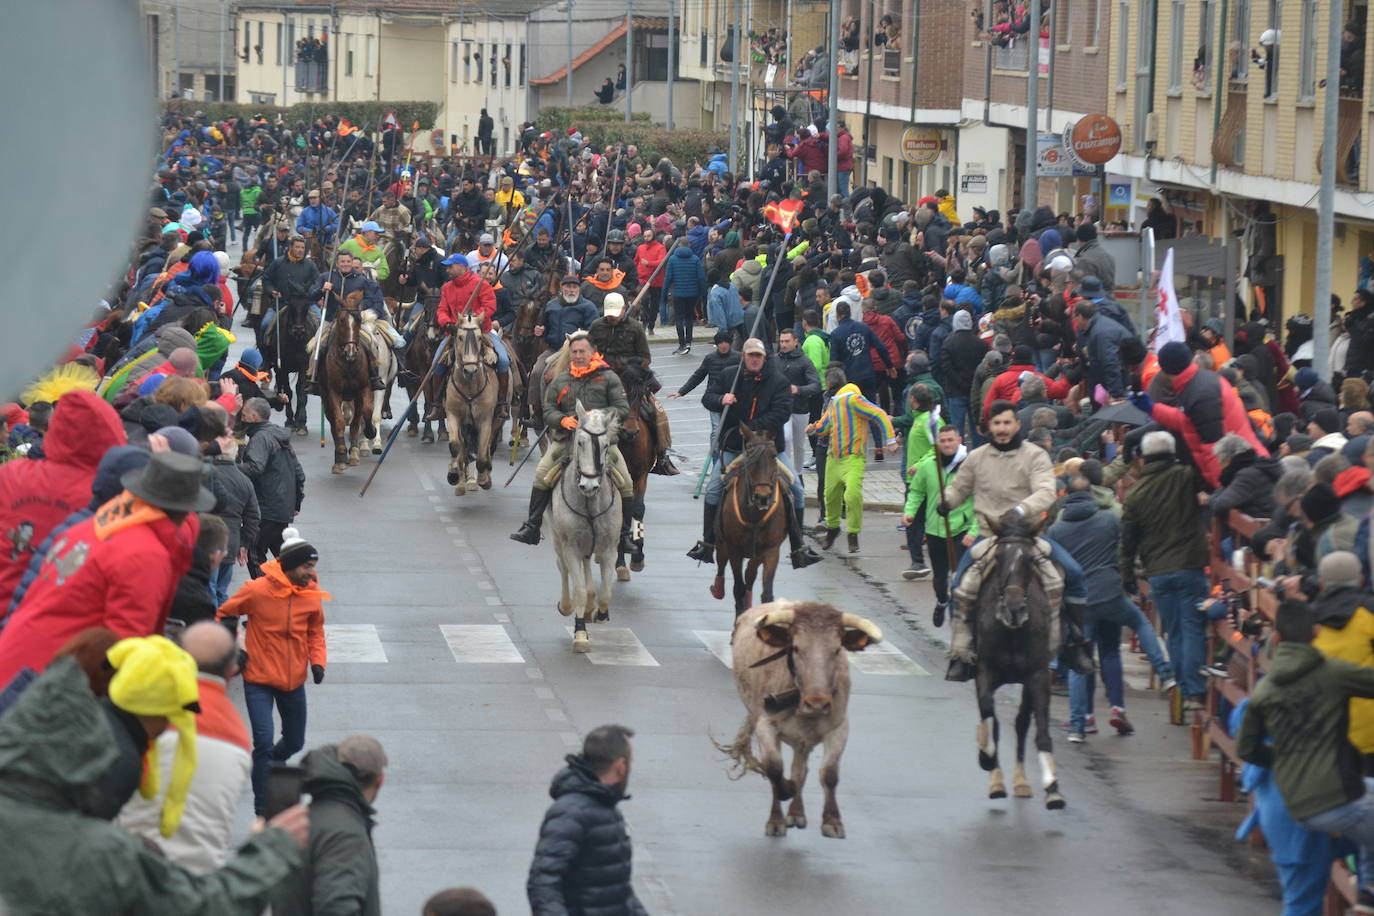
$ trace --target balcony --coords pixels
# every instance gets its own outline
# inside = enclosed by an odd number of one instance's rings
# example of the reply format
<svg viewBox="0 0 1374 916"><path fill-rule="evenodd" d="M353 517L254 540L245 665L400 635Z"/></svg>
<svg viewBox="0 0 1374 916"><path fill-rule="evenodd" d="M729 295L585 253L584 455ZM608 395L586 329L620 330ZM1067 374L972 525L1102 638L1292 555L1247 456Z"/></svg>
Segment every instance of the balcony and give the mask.
<svg viewBox="0 0 1374 916"><path fill-rule="evenodd" d="M1233 79L1228 82L1228 88L1224 112L1212 144L1212 157L1220 165L1234 168L1242 166L1244 155L1246 108L1248 95L1246 81L1239 79Z"/></svg>
<svg viewBox="0 0 1374 916"><path fill-rule="evenodd" d="M328 63L323 61L298 61L295 65L295 89L299 92L326 92L328 88Z"/></svg>
<svg viewBox="0 0 1374 916"><path fill-rule="evenodd" d="M1337 120L1337 163L1336 180L1337 184L1353 186L1358 185L1359 175L1360 139L1363 117L1363 98L1348 87L1342 87L1342 94L1339 98ZM1319 144L1317 155L1317 170L1320 174L1322 148Z"/></svg>

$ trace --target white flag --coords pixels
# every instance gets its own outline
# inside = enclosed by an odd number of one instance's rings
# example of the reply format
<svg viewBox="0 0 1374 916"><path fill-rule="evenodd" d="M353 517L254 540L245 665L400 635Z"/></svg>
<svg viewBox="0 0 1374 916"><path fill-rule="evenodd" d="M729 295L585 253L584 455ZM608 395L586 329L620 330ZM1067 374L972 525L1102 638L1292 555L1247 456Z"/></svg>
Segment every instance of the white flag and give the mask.
<svg viewBox="0 0 1374 916"><path fill-rule="evenodd" d="M941 405L935 404L929 414L928 425L928 432L930 440L934 441L938 436L939 431L941 427Z"/></svg>
<svg viewBox="0 0 1374 916"><path fill-rule="evenodd" d="M1159 301L1156 310L1156 327L1153 346L1156 353L1166 344L1172 341L1185 342L1186 337L1174 284L1174 251L1172 246L1166 253L1158 285Z"/></svg>

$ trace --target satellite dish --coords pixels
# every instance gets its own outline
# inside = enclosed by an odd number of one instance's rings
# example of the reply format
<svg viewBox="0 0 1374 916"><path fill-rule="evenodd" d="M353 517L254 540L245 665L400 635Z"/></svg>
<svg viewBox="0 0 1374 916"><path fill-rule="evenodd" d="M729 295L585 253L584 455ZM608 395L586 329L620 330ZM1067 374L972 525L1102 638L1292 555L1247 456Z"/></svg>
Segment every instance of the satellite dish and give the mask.
<svg viewBox="0 0 1374 916"><path fill-rule="evenodd" d="M129 247L142 219L152 172L154 129L153 82L140 25L144 20L133 0L79 0L73 3L22 3L9 6L6 29L0 30L0 73L12 90L6 94L6 121L15 129L0 149L0 172L11 177L0 190L0 205L10 218L0 222L0 249L7 253L1 289L10 333L0 335L0 400L5 400L58 357L93 313L101 296L126 262ZM54 57L51 43L34 37L61 35L63 42L61 57ZM54 249L59 247L69 263L54 269Z"/></svg>

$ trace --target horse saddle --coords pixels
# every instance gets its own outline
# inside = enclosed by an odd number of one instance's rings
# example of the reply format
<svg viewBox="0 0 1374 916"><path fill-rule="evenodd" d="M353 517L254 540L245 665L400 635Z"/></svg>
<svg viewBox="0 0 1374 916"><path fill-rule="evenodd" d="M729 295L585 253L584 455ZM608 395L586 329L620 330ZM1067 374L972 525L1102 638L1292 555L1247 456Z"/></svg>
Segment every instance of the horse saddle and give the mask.
<svg viewBox="0 0 1374 916"><path fill-rule="evenodd" d="M954 589L953 596L961 606L971 609L977 606L983 587L997 571L996 547L999 539L992 537L978 542L970 549L973 559ZM1064 577L1062 571L1050 558L1050 545L1042 538L1034 538L1032 550L1033 556L1032 568L1046 595L1052 618L1057 619L1064 589ZM1008 594L1010 590L1005 583L992 583L997 585L994 611L999 622L1010 628L1021 627L1027 620L1024 595Z"/></svg>
<svg viewBox="0 0 1374 916"><path fill-rule="evenodd" d="M571 460L571 453L565 453L559 460L554 463L545 476L546 487L551 490L556 488L566 468ZM608 473L612 483L619 489L624 489L633 485L633 481L629 479L626 474L622 473L618 465L612 463L608 468Z"/></svg>
<svg viewBox="0 0 1374 916"><path fill-rule="evenodd" d="M739 455L722 471L723 485L728 487L731 482L739 473L743 465L743 455ZM787 466L780 461L775 463L777 473L784 483L784 488L790 490L795 480L794 476Z"/></svg>

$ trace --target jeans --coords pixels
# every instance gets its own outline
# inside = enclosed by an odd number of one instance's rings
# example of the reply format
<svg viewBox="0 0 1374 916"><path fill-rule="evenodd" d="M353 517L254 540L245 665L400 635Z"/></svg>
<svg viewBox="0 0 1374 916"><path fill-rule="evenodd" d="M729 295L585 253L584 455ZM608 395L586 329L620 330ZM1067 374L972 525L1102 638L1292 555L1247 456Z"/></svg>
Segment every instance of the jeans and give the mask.
<svg viewBox="0 0 1374 916"><path fill-rule="evenodd" d="M250 242L253 231L261 224L261 217L259 213L243 213L242 231L245 241L245 246Z"/></svg>
<svg viewBox="0 0 1374 916"><path fill-rule="evenodd" d="M1034 364L1037 370L1042 373L1047 372L1050 367L1054 363L1058 356L1057 352L1053 349L1036 349L1033 356Z"/></svg>
<svg viewBox="0 0 1374 916"><path fill-rule="evenodd" d="M722 471L738 458L740 453L732 451L722 450L717 461L713 464L704 490L706 504L711 505L719 505L723 495ZM795 509L799 515L804 507L804 494L800 476L792 464L790 457L785 452L778 454L777 459L779 463L787 467L792 473L792 480L790 494Z"/></svg>
<svg viewBox="0 0 1374 916"><path fill-rule="evenodd" d="M1135 631L1141 647L1158 676L1163 680L1173 676L1171 665L1165 657L1155 631L1142 611L1125 594L1108 601L1089 604L1085 610L1085 634L1096 643L1104 687L1111 705L1124 707L1124 682L1120 648L1122 627ZM1093 713L1092 697L1095 690L1095 676L1068 671L1070 694L1070 723L1073 730L1082 731L1086 717Z"/></svg>
<svg viewBox="0 0 1374 916"><path fill-rule="evenodd" d="M1050 538L1040 536L1051 548L1050 559L1062 568L1064 579L1064 600L1075 599L1079 602L1086 603L1087 597L1086 581L1081 567L1069 552ZM957 587L964 573L971 564L973 559L971 550L965 552L959 561L951 587ZM981 535L974 544L984 539Z"/></svg>
<svg viewBox="0 0 1374 916"><path fill-rule="evenodd" d="M290 692L244 680L245 699L253 742L251 779L254 796L255 812L260 815L264 812L267 800L267 779L271 762L284 762L304 747L307 708L304 683ZM274 726L272 711L274 704L281 718L282 739L273 744Z"/></svg>
<svg viewBox="0 0 1374 916"><path fill-rule="evenodd" d="M969 398L964 397L947 396L946 403L949 423L963 435L967 435L964 426L968 416Z"/></svg>
<svg viewBox="0 0 1374 916"><path fill-rule="evenodd" d="M716 437L721 418L721 411L707 411L710 419L711 432L710 447L710 454L714 455L718 455L717 441Z"/></svg>
<svg viewBox="0 0 1374 916"><path fill-rule="evenodd" d="M1301 825L1311 831L1338 834L1358 845L1358 876L1360 889L1374 891L1374 778L1365 778L1365 795L1345 804L1302 820Z"/></svg>
<svg viewBox="0 0 1374 916"><path fill-rule="evenodd" d="M497 368L498 372L508 372L510 367L510 361L508 353L501 338L497 332L491 331L488 335L493 345L497 358Z"/></svg>
<svg viewBox="0 0 1374 916"><path fill-rule="evenodd" d="M841 195L848 197L850 181L852 176L852 171L837 171L837 192Z"/></svg>
<svg viewBox="0 0 1374 916"><path fill-rule="evenodd" d="M1149 577L1152 598L1158 611L1160 623L1166 634L1166 644L1185 697L1201 697L1205 692L1205 680L1200 671L1205 651L1205 617L1196 610L1196 604L1207 594L1208 580L1203 569L1191 569Z"/></svg>
<svg viewBox="0 0 1374 916"><path fill-rule="evenodd" d="M210 591L216 607L223 605L229 597L229 586L232 580L235 564L234 558L230 558L221 563L219 567L215 570L210 580Z"/></svg>
<svg viewBox="0 0 1374 916"><path fill-rule="evenodd" d="M661 315L662 287L655 287L651 286L646 295L646 303L642 313L644 317L645 332L651 332L654 328L657 320ZM667 323L666 316L662 322Z"/></svg>
<svg viewBox="0 0 1374 916"><path fill-rule="evenodd" d="M666 326L670 324L671 320L669 313L670 303L670 296L663 287L655 287L652 294L658 303L658 323Z"/></svg>

